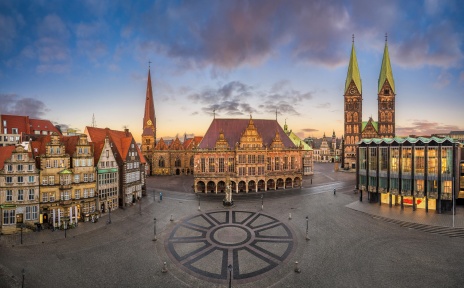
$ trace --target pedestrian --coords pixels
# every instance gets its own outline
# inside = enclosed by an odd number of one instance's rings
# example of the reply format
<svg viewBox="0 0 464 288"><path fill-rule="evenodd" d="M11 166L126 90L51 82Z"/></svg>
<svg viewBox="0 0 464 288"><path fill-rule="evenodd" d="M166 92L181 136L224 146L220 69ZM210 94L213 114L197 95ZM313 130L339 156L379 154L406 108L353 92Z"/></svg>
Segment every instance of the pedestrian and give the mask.
<svg viewBox="0 0 464 288"><path fill-rule="evenodd" d="M160 192L160 203L162 200L162 196L163 196L162 192Z"/></svg>
<svg viewBox="0 0 464 288"><path fill-rule="evenodd" d="M335 196L336 193L336 189L334 187L333 192Z"/></svg>

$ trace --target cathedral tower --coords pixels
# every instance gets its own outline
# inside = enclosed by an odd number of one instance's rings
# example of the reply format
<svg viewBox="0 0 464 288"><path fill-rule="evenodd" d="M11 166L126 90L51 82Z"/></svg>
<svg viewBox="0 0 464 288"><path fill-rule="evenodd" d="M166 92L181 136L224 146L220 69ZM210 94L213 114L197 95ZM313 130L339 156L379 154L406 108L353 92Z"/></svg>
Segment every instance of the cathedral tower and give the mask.
<svg viewBox="0 0 464 288"><path fill-rule="evenodd" d="M378 133L380 138L387 137L395 137L395 86L389 55L387 43L387 39L386 37L384 51L381 69L378 82Z"/></svg>
<svg viewBox="0 0 464 288"><path fill-rule="evenodd" d="M361 140L362 124L362 83L358 66L354 44L354 34L353 36L352 47L345 86L344 97L344 136L345 134L344 143L344 163L341 165L349 165L344 168L351 168L356 161L356 143Z"/></svg>
<svg viewBox="0 0 464 288"><path fill-rule="evenodd" d="M150 175L152 170L152 155L156 142L156 122L153 97L150 69L149 66L148 77L146 95L145 107L143 121L142 145L141 146L142 153L149 164L150 168Z"/></svg>

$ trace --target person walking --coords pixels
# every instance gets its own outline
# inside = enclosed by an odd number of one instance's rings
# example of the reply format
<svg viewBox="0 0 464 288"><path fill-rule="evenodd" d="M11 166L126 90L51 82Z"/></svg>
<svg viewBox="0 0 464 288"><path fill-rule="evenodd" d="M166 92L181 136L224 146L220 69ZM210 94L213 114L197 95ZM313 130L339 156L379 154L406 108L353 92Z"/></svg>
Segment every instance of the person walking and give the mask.
<svg viewBox="0 0 464 288"><path fill-rule="evenodd" d="M334 187L333 192L335 196L336 194L336 189Z"/></svg>

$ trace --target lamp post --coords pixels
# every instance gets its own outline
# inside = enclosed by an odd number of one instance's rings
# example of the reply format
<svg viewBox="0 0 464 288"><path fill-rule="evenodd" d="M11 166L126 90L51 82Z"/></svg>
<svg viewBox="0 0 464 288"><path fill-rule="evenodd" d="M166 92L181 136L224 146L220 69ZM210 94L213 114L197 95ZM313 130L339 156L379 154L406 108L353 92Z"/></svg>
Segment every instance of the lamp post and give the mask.
<svg viewBox="0 0 464 288"><path fill-rule="evenodd" d="M262 202L261 209L262 211L263 209L263 204L264 194L262 194L261 197Z"/></svg>
<svg viewBox="0 0 464 288"><path fill-rule="evenodd" d="M228 265L229 277L229 288L233 287L231 285L232 273L231 275L232 269L232 265L230 264Z"/></svg>
<svg viewBox="0 0 464 288"><path fill-rule="evenodd" d="M201 210L200 201L200 196L201 195L197 194L198 202L198 210Z"/></svg>
<svg viewBox="0 0 464 288"><path fill-rule="evenodd" d="M309 232L309 218L310 217L306 216L306 225L307 223L306 228L306 240L309 240L310 239L308 234Z"/></svg>
<svg viewBox="0 0 464 288"><path fill-rule="evenodd" d="M154 221L154 237L153 241L157 241L156 228L156 222L157 220L155 216Z"/></svg>

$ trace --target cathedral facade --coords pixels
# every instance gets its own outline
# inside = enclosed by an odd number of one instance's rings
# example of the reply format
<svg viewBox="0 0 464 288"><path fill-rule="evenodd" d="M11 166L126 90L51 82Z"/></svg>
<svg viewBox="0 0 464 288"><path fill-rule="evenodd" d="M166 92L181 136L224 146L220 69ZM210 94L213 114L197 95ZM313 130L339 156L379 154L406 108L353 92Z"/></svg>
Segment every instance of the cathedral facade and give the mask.
<svg viewBox="0 0 464 288"><path fill-rule="evenodd" d="M362 83L353 40L350 58L344 91L344 138L342 166L346 169L356 169L356 145L361 139L372 138L390 138L395 137L395 104L396 90L389 55L387 41L385 41L384 52L378 82L377 96L378 102L378 121L374 121L371 116L367 121L362 121L362 102L363 98Z"/></svg>

